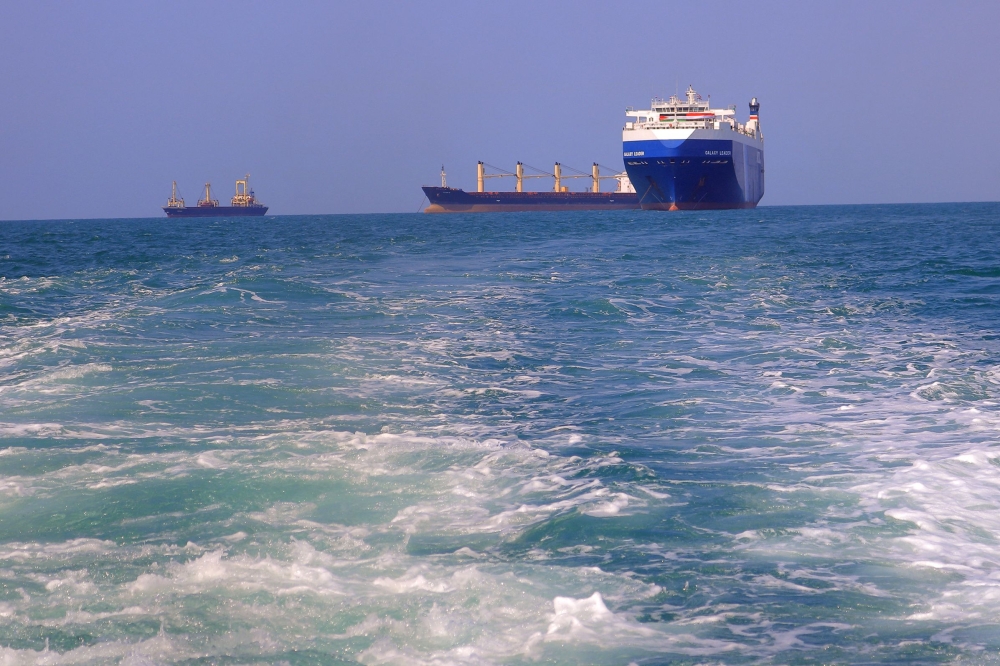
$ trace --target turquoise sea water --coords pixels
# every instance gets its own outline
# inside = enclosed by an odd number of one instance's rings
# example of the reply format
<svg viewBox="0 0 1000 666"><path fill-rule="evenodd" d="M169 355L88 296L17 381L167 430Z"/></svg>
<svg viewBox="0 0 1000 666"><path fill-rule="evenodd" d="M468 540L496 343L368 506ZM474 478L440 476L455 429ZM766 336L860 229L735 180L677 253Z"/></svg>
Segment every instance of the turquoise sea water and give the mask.
<svg viewBox="0 0 1000 666"><path fill-rule="evenodd" d="M727 212L328 216L227 220L107 220L0 222L0 663L243 664L247 663L494 664L992 663L1000 641L1000 204L777 208Z"/></svg>

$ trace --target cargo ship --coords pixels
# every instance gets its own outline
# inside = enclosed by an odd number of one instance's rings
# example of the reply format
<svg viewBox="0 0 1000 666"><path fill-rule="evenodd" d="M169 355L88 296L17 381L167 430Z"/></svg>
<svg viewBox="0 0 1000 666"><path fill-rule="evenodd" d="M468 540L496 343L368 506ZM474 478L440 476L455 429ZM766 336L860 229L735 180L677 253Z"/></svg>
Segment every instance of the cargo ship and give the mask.
<svg viewBox="0 0 1000 666"><path fill-rule="evenodd" d="M764 194L764 145L758 117L759 105L756 97L749 102L749 121L742 125L735 117L736 106L715 110L689 85L683 101L675 95L666 100L654 98L648 110L626 109L625 115L636 119L626 123L623 129L623 158L626 172L637 193L641 208L655 210L754 208Z"/></svg>
<svg viewBox="0 0 1000 666"><path fill-rule="evenodd" d="M219 201L212 198L210 182L205 184L205 198L198 201L197 206L186 207L183 198L178 198L176 181L173 182L172 195L163 209L168 217L225 217L248 216L263 216L269 208L257 201L253 190L249 188L249 173L244 178L236 181L236 192L231 201L231 206L220 206Z"/></svg>
<svg viewBox="0 0 1000 666"><path fill-rule="evenodd" d="M422 188L429 202L425 213L466 212L565 211L639 209L639 199L631 185L627 174L623 172L610 176L601 176L599 164L594 163L589 175L556 162L552 174L518 162L513 173L486 164L480 160L477 166L477 177L478 187L476 192L467 192L463 189L448 187L444 167L441 171L441 186L426 186ZM507 178L515 178L514 191L485 191L485 180L492 178ZM532 178L553 178L555 187L550 191L524 191L524 181ZM591 179L589 191L572 193L563 181L578 178ZM601 192L601 183L606 180L616 180L615 191ZM486 173L487 165L496 173ZM534 173L524 174L525 166ZM564 167L572 173L563 174Z"/></svg>

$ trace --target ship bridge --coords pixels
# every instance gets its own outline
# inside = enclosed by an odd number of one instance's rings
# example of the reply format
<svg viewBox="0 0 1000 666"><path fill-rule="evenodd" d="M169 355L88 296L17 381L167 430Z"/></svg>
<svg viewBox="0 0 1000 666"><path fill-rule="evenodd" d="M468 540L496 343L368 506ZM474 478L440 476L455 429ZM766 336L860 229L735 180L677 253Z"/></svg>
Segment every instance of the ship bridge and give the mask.
<svg viewBox="0 0 1000 666"><path fill-rule="evenodd" d="M728 129L755 138L761 138L755 116L746 124L741 124L736 120L736 106L719 109L711 109L710 98L706 101L689 85L683 100L674 95L665 100L658 97L653 97L649 109L639 110L630 107L626 108L625 116L635 118L635 121L626 123L624 130L645 129L651 130L662 129L681 129L686 130L709 129Z"/></svg>

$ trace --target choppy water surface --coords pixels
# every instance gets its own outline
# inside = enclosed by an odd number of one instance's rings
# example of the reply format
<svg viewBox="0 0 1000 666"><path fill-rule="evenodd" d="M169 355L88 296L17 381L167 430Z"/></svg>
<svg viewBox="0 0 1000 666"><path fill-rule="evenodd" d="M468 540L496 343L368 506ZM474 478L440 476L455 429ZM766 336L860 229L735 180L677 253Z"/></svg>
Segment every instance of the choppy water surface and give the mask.
<svg viewBox="0 0 1000 666"><path fill-rule="evenodd" d="M455 216L389 215L216 220L116 220L1 223L0 236L0 663L178 663L573 664L917 662L990 661L1000 645L1000 204L786 208L710 213L598 213Z"/></svg>

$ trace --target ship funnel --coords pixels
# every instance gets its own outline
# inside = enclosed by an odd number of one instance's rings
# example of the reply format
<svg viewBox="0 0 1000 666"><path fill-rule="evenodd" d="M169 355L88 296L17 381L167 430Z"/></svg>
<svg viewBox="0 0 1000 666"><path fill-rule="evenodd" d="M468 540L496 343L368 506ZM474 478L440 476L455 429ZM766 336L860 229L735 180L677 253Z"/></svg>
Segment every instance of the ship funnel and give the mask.
<svg viewBox="0 0 1000 666"><path fill-rule="evenodd" d="M747 124L747 128L756 138L761 138L760 133L758 114L760 105L756 97L753 97L749 103L750 113L749 120Z"/></svg>

